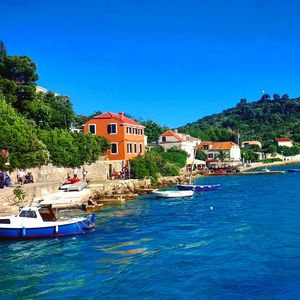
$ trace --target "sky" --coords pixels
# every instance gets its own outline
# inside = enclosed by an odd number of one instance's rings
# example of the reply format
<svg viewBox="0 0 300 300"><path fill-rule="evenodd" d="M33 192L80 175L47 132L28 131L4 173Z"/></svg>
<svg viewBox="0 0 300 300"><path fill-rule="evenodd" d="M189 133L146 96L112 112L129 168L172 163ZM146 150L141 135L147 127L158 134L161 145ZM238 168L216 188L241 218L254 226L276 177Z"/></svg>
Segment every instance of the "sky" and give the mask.
<svg viewBox="0 0 300 300"><path fill-rule="evenodd" d="M39 78L38 85L60 94L69 96L77 114L90 115L96 111L107 112L124 112L139 119L155 121L159 124L175 128L197 120L205 116L220 112L237 104L241 98L246 98L249 102L258 100L264 92L271 95L288 93L290 97L300 97L300 24L299 19L300 1L294 0L171 0L87 0L83 1L55 0L0 0L1 21L0 28L0 40L4 41L9 55L28 55L37 63Z"/></svg>

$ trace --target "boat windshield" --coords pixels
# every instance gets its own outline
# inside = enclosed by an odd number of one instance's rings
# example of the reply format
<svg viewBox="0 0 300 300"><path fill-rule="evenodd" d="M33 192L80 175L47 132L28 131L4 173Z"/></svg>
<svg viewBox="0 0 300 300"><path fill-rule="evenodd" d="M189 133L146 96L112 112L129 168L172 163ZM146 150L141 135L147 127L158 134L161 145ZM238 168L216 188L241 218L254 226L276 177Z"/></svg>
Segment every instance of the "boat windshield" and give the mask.
<svg viewBox="0 0 300 300"><path fill-rule="evenodd" d="M27 210L23 210L19 215L19 217L28 218L37 218L36 212L35 211Z"/></svg>

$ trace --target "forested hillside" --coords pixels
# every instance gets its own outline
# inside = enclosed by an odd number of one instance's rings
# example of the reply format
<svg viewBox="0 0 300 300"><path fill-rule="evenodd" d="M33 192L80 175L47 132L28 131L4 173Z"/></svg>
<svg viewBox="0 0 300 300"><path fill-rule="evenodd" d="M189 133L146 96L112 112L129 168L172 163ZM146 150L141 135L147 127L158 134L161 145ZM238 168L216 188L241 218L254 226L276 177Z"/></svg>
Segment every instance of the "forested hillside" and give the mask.
<svg viewBox="0 0 300 300"><path fill-rule="evenodd" d="M281 96L275 93L272 98L265 93L259 101L249 103L246 99L241 99L236 107L225 110L221 113L205 117L195 122L187 124L179 129L180 131L191 134L192 136L201 138L203 140L209 140L218 141L231 140L236 142L239 134L241 141L246 140L258 140L262 142L265 147L273 143L276 137L288 137L300 143L300 98L290 99L287 94Z"/></svg>

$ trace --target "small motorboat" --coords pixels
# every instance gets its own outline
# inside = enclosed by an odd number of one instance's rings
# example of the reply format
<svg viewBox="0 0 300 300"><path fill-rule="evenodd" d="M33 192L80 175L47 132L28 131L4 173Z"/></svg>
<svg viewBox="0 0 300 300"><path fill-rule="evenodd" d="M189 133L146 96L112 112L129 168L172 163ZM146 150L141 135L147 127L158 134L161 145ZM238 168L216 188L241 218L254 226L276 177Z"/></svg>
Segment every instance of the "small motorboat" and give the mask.
<svg viewBox="0 0 300 300"><path fill-rule="evenodd" d="M189 190L197 192L208 191L219 190L221 189L221 185L219 184L215 184L211 185L177 185L178 190L181 191L189 191Z"/></svg>
<svg viewBox="0 0 300 300"><path fill-rule="evenodd" d="M179 191L173 190L175 191L153 191L152 194L154 195L158 198L177 198L192 197L194 193L194 191Z"/></svg>
<svg viewBox="0 0 300 300"><path fill-rule="evenodd" d="M54 237L89 233L94 231L95 223L95 213L87 217L80 217L68 219L58 220L53 211L50 205L42 205L40 206L25 207L15 216L0 217L0 238L5 239L26 239L48 237Z"/></svg>
<svg viewBox="0 0 300 300"><path fill-rule="evenodd" d="M289 169L286 171L291 172L300 172L300 169Z"/></svg>
<svg viewBox="0 0 300 300"><path fill-rule="evenodd" d="M67 182L63 183L59 188L61 190L63 190L67 192L72 191L80 191L87 187L87 182L85 181L78 181L73 183Z"/></svg>

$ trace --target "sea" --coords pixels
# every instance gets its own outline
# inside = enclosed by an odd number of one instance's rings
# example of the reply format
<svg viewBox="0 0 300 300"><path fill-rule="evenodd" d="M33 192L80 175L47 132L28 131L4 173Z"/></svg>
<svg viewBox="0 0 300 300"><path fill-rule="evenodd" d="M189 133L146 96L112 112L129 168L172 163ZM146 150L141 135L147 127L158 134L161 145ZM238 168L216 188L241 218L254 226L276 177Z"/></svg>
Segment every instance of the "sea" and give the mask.
<svg viewBox="0 0 300 300"><path fill-rule="evenodd" d="M195 184L222 184L222 190L197 193L192 198L180 199L159 199L149 195L145 195L121 205L108 207L97 213L96 231L86 235L25 241L0 241L0 299L252 299L300 299L300 173L287 173L283 175L268 175L200 177L195 180ZM300 169L300 165L270 168L274 170Z"/></svg>

